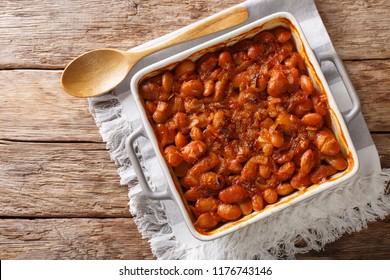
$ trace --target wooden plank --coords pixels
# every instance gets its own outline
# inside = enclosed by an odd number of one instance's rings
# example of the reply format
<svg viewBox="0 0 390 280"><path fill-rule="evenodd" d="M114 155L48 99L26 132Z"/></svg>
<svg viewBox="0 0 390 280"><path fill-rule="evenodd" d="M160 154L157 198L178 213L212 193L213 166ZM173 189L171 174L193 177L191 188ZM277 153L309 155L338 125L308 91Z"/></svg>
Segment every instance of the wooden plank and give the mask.
<svg viewBox="0 0 390 280"><path fill-rule="evenodd" d="M390 59L386 60L377 60L355 61L345 61L345 66L352 82L360 98L362 105L361 110L364 116L370 131L376 131L381 132L386 131L390 131L390 81L389 77L390 73Z"/></svg>
<svg viewBox="0 0 390 280"><path fill-rule="evenodd" d="M390 1L386 0L376 0L360 1L348 0L346 1L332 0L323 1L319 0L315 0L318 10L336 50L342 59L346 59L350 60L354 59L358 60L367 59L390 58L390 50L387 46L390 39L390 19L389 15L390 7Z"/></svg>
<svg viewBox="0 0 390 280"><path fill-rule="evenodd" d="M59 1L44 0L30 5L24 1L0 1L0 47L3 53L0 57L0 69L13 68L62 68L73 58L86 51L97 48L106 47L113 47L125 50L178 29L193 22L241 2L240 0L219 1L215 0L209 1L200 0L192 1L178 1L174 2L166 0L138 1L125 1L109 0L105 1L93 0L86 1L78 0Z"/></svg>
<svg viewBox="0 0 390 280"><path fill-rule="evenodd" d="M10 139L20 141L61 141L65 142L78 141L101 142L101 137L93 119L88 110L88 103L86 99L78 99L70 96L63 92L60 85L60 71L47 71L33 70L11 71L5 70L0 72L0 102L1 106L0 123L0 139Z"/></svg>
<svg viewBox="0 0 390 280"><path fill-rule="evenodd" d="M170 32L243 1L241 0L220 1L216 0L172 1L165 0L137 1L124 1L108 0L103 2L96 0L85 1L79 0L72 0L57 2L46 0L29 5L24 1L8 1L0 1L0 47L2 51L0 58L0 69L31 68L43 68L47 69L62 68L73 58L86 51L102 47L112 47L122 49L127 49ZM389 0L351 1L323 1L317 0L316 4L337 50L343 59L357 59L390 58L390 50L386 46L390 38Z"/></svg>
<svg viewBox="0 0 390 280"><path fill-rule="evenodd" d="M53 143L24 143L0 141L0 180L1 184L0 193L0 208L2 217L129 217L127 187L119 184L120 179L115 164L111 161L103 143L96 144L92 143L59 144Z"/></svg>
<svg viewBox="0 0 390 280"><path fill-rule="evenodd" d="M0 180L1 184L0 193L0 202L1 216L6 217L129 217L127 187L119 185L120 179L114 163L110 161L108 153L104 148L103 144L80 143L76 144L50 143L24 143L0 141ZM389 134L373 134L374 140L377 146L383 168L390 168L390 139Z"/></svg>
<svg viewBox="0 0 390 280"><path fill-rule="evenodd" d="M0 259L133 259L154 259L149 246L146 240L142 240L131 218L118 218L116 219L5 219L0 220ZM389 259L390 239L386 238L390 229L390 217L385 220L369 223L367 228L357 233L347 234L333 243L329 244L320 252L312 251L306 254L300 254L295 257L299 259Z"/></svg>
<svg viewBox="0 0 390 280"><path fill-rule="evenodd" d="M154 259L149 246L146 240L143 240L131 218L118 218L116 219L35 219L31 220L23 219L6 219L0 220L0 259L101 259Z"/></svg>
<svg viewBox="0 0 390 280"><path fill-rule="evenodd" d="M390 134L372 134L372 137L378 151L378 153L380 157L382 168L390 168Z"/></svg>

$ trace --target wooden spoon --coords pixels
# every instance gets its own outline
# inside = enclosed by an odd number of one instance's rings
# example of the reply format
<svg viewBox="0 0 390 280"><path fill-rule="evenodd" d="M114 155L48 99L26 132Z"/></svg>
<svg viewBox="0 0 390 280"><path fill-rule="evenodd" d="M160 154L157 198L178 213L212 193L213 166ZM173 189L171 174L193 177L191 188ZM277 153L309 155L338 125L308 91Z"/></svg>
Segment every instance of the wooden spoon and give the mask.
<svg viewBox="0 0 390 280"><path fill-rule="evenodd" d="M76 97L80 97L87 98L101 95L111 90L119 84L124 79L135 64L144 57L160 50L214 33L242 23L248 18L248 13L245 7L240 6L236 6L213 16L208 19L204 20L174 37L143 50L137 51L124 51L113 49L99 49L88 52L78 57L68 64L61 76L61 83L63 88L67 93Z"/></svg>

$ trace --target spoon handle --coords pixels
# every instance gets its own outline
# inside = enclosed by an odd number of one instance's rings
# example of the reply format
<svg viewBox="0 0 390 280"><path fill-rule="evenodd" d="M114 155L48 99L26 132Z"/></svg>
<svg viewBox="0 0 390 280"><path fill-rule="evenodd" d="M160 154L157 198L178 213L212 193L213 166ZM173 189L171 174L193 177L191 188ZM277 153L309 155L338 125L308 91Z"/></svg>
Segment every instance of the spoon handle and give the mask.
<svg viewBox="0 0 390 280"><path fill-rule="evenodd" d="M166 48L199 38L218 32L242 23L248 19L248 12L246 8L242 6L236 6L216 14L206 19L199 22L189 29L184 30L183 32L167 40L143 50L138 51L136 52L143 55L141 56L145 56Z"/></svg>

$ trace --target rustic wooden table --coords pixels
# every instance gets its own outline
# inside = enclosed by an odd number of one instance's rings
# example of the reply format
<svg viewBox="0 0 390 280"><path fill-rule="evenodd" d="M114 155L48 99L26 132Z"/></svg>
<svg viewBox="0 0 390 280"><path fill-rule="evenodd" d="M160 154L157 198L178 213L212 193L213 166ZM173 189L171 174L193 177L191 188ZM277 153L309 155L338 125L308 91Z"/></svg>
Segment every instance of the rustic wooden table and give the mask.
<svg viewBox="0 0 390 280"><path fill-rule="evenodd" d="M103 47L127 49L196 21L240 2L236 0L221 1L217 0L172 1L158 0L145 1L137 0L76 0L56 1L46 0L29 2L4 0L0 2L0 259L154 259L148 244L138 232L128 209L127 187L120 186L115 164L111 161L88 109L87 100L69 97L62 91L59 81L61 71L72 58L88 50ZM316 0L317 6L337 51L343 60L362 102L362 110L381 157L383 168L390 168L390 119L389 115L390 101L390 0L350 0L346 1L330 0L324 1ZM359 233L347 234L321 251L296 256L300 259L390 259L390 217L384 220L371 223Z"/></svg>

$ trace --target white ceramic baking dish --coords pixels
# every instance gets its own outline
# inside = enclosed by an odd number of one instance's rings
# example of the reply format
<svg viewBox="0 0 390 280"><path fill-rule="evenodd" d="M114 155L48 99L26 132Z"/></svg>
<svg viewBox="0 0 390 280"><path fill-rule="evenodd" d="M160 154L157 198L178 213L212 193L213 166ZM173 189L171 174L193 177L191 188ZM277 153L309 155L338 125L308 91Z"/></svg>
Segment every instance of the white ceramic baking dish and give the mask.
<svg viewBox="0 0 390 280"><path fill-rule="evenodd" d="M170 199L175 201L179 207L190 231L195 237L201 240L212 240L242 228L315 195L325 190L332 188L349 179L357 172L359 164L357 154L345 123L353 119L360 110L360 102L340 60L335 53L322 55L319 61L328 60L333 62L338 70L343 80L353 104L353 108L343 116L339 110L317 60L306 39L296 19L290 13L282 12L265 17L212 40L177 54L143 69L134 75L131 81L131 90L134 97L144 125L132 132L126 142L127 150L143 191L150 199ZM159 148L158 142L144 108L142 98L138 93L138 86L143 80L155 75L165 69L171 69L181 61L188 58L193 60L197 59L207 52L217 51L226 45L231 45L246 38L250 38L261 31L274 28L280 26L288 27L292 33L298 52L305 58L309 73L315 84L326 95L330 109L332 124L332 129L342 148L342 152L348 160L348 169L337 173L324 183L313 185L302 191L298 191L288 196L284 197L274 204L266 206L262 211L249 214L236 221L230 222L208 232L201 233L196 230L193 224L195 220L183 196L183 192L177 179L166 163ZM149 139L153 146L158 159L166 178L168 188L163 191L154 192L148 184L137 157L134 147L134 141L140 137L145 137Z"/></svg>

